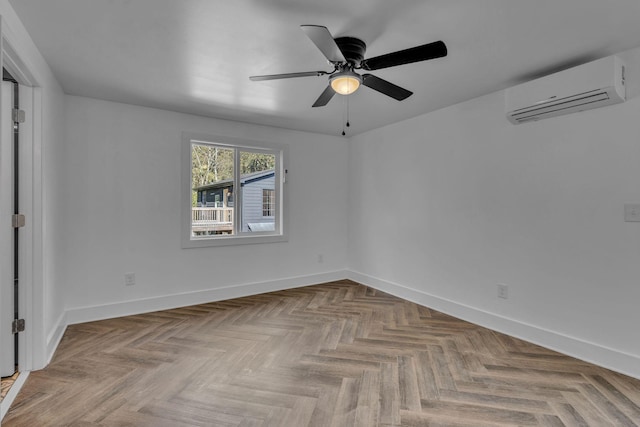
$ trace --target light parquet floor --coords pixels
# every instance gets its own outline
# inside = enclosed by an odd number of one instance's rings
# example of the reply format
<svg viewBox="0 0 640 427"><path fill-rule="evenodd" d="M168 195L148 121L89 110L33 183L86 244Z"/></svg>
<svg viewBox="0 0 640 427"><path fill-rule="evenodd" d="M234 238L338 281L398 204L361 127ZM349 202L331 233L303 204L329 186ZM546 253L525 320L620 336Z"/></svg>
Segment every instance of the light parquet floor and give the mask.
<svg viewBox="0 0 640 427"><path fill-rule="evenodd" d="M3 421L2 426L182 426L259 427L427 426L442 427L520 426L640 426L640 381L451 317L349 281L342 281L178 309L69 326L51 363L46 369L32 373Z"/></svg>

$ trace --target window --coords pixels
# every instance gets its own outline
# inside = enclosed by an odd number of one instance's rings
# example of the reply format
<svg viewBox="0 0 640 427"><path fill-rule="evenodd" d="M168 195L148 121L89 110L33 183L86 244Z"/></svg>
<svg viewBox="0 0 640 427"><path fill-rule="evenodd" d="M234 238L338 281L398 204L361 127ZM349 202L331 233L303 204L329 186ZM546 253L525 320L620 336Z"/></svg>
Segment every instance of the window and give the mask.
<svg viewBox="0 0 640 427"><path fill-rule="evenodd" d="M182 241L184 247L195 247L272 242L286 240L285 225L286 213L285 174L287 146L225 137L205 137L184 134L183 138Z"/></svg>
<svg viewBox="0 0 640 427"><path fill-rule="evenodd" d="M273 217L274 213L275 205L274 207L275 199L275 190L271 189L262 189L262 217Z"/></svg>

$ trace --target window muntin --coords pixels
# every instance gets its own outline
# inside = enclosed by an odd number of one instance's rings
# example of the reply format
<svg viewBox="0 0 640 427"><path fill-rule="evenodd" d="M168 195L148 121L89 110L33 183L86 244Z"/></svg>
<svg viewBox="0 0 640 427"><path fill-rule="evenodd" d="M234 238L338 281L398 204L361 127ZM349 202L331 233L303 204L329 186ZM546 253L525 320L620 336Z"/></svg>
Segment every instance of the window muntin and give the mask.
<svg viewBox="0 0 640 427"><path fill-rule="evenodd" d="M184 186L189 190L187 209L183 206L183 247L215 246L232 244L257 243L286 240L284 226L285 208L284 163L287 152L286 146L256 143L227 138L195 138L183 136L183 159L188 160L189 170L183 173L183 179L189 183ZM265 194L269 195L265 201Z"/></svg>

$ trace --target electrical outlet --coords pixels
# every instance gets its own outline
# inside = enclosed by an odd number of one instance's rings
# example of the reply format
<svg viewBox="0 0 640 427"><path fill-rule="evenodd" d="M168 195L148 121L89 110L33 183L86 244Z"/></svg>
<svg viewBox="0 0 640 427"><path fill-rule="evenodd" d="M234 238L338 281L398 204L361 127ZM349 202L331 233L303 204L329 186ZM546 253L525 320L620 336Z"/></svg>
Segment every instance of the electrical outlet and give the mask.
<svg viewBox="0 0 640 427"><path fill-rule="evenodd" d="M640 222L640 204L625 204L624 207L624 218L625 222Z"/></svg>
<svg viewBox="0 0 640 427"><path fill-rule="evenodd" d="M125 273L124 277L124 281L126 286L131 286L135 285L135 273Z"/></svg>
<svg viewBox="0 0 640 427"><path fill-rule="evenodd" d="M497 284L497 294L498 298L507 299L508 299L508 285L504 284Z"/></svg>

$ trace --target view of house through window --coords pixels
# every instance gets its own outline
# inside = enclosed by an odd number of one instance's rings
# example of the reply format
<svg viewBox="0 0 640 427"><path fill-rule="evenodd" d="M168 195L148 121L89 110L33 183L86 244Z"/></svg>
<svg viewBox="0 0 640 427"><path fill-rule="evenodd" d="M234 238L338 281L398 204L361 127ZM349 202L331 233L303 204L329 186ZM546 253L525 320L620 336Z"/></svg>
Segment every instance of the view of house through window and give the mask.
<svg viewBox="0 0 640 427"><path fill-rule="evenodd" d="M256 149L206 143L191 143L191 238L212 238L244 233L269 232L276 232L277 204L278 198L276 180L276 169L278 162L278 151L272 150Z"/></svg>

